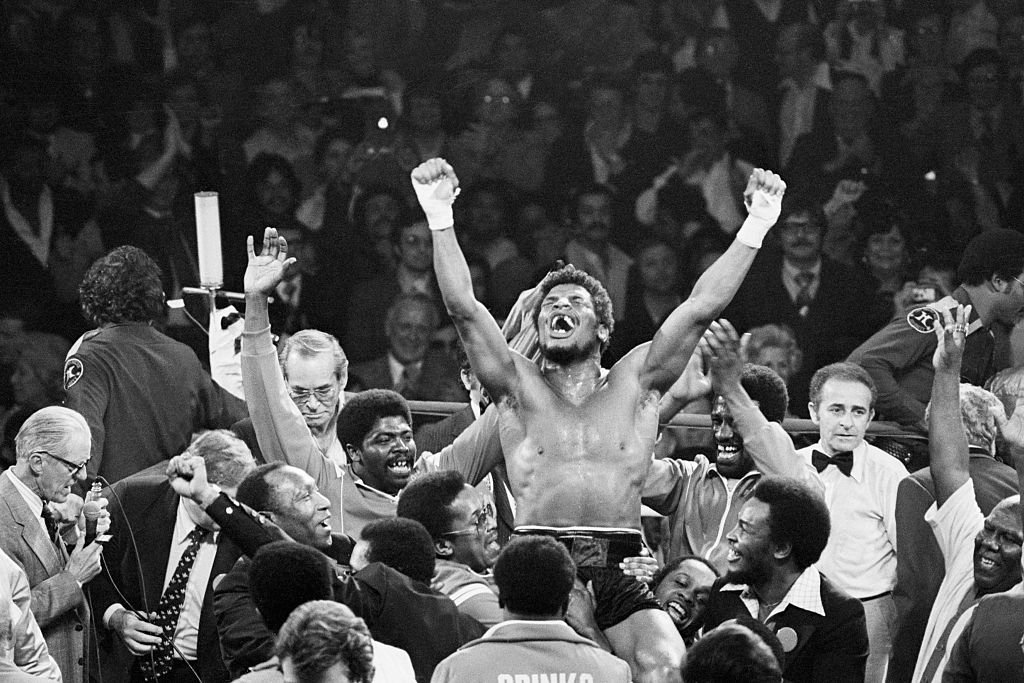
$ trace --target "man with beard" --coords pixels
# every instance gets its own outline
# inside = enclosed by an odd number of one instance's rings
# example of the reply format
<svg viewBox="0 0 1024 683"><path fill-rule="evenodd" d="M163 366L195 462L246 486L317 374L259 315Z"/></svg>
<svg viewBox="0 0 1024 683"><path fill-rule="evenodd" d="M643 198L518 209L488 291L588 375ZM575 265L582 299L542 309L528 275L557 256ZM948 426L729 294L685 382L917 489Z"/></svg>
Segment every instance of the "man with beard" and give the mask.
<svg viewBox="0 0 1024 683"><path fill-rule="evenodd" d="M653 461L643 491L645 504L668 518L668 533L663 540L665 557L672 558L687 555L696 555L709 560L719 573L727 569L725 533L735 525L742 504L748 499L762 475L771 474L801 478L820 489L815 473L798 458L791 439L782 427L787 405L786 386L778 375L767 367L743 364L739 352L739 337L730 323L724 319L714 323L704 335L700 347L709 366L710 386L715 397L711 417L717 451L715 463L699 453L694 460L665 459ZM703 377L698 382L706 386L709 378Z"/></svg>
<svg viewBox="0 0 1024 683"><path fill-rule="evenodd" d="M968 335L971 306L942 310L943 323L934 327L938 345L932 359L935 371L927 414L932 475L935 483L936 501L925 514L942 552L946 573L931 610L912 680L928 683L941 680L950 652L983 596L1007 591L1021 580L1022 526L1019 495L1002 500L987 517L983 516L977 502L968 464L969 448L962 424L959 393L962 361ZM1014 446L1021 446L1020 413L1014 412L1014 430L1008 430L1005 415L997 415L1000 431ZM1018 458L1018 476L1023 466Z"/></svg>
<svg viewBox="0 0 1024 683"><path fill-rule="evenodd" d="M453 471L429 473L417 478L404 490L398 505L398 516L415 520L423 524L433 538L436 560L432 586L452 599L461 612L474 618L488 628L504 619L490 572L500 549L497 542L497 526L493 506L479 491L466 483L461 474Z"/></svg>
<svg viewBox="0 0 1024 683"><path fill-rule="evenodd" d="M609 296L597 280L570 266L552 272L541 282L539 303L533 311L541 352L540 364L512 351L487 309L473 297L470 272L455 235L452 207L459 184L453 168L442 159L432 159L413 170L412 182L433 234L435 270L444 300L477 375L495 403L499 418L501 443L516 503L516 534L551 534L571 549L582 581L592 581L596 595L597 621L615 651L630 662L636 681L678 681L684 646L669 618L649 590L622 574L618 565L624 558L641 554L640 495L656 438L660 397L681 375L703 331L717 317L733 295L779 211L785 184L776 174L760 170L752 174L746 193L750 215L728 251L700 277L690 298L669 315L652 342L633 349L606 374L599 365L600 355L609 340L614 323Z"/></svg>
<svg viewBox="0 0 1024 683"><path fill-rule="evenodd" d="M705 617L705 629L711 629L730 619L746 615L764 623L775 632L785 651L782 674L785 680L820 683L831 682L863 683L868 647L864 611L860 602L839 589L813 566L828 542L830 530L829 512L819 492L792 478L770 476L762 478L741 510L737 524L728 535L729 550L727 575L715 583Z"/></svg>
<svg viewBox="0 0 1024 683"><path fill-rule="evenodd" d="M654 577L652 583L656 599L662 607L669 615L687 646L692 645L703 623L709 596L714 583L720 575L717 569L706 559L693 555L686 555L667 563Z"/></svg>

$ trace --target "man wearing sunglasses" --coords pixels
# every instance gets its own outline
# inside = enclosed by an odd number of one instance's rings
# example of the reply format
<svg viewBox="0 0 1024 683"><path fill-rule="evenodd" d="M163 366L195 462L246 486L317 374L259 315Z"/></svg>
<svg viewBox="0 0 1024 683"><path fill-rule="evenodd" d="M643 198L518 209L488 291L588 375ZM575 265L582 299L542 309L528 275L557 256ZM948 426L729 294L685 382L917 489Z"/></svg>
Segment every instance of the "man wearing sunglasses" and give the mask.
<svg viewBox="0 0 1024 683"><path fill-rule="evenodd" d="M83 681L89 614L83 589L101 570L102 545L95 542L85 546L84 519L62 531L54 518L55 506L67 503L74 482L85 480L91 445L91 433L85 418L73 410L55 406L41 409L29 417L16 436L16 464L0 475L0 548L24 568L32 590L32 606L51 654L63 673L64 681L75 683Z"/></svg>
<svg viewBox="0 0 1024 683"><path fill-rule="evenodd" d="M500 550L497 540L497 523L492 502L464 480L462 474L454 471L441 471L427 474L414 479L404 490L398 501L397 515L421 522L433 538L436 559L432 587L451 598L461 612L473 617L489 628L503 619L490 570Z"/></svg>

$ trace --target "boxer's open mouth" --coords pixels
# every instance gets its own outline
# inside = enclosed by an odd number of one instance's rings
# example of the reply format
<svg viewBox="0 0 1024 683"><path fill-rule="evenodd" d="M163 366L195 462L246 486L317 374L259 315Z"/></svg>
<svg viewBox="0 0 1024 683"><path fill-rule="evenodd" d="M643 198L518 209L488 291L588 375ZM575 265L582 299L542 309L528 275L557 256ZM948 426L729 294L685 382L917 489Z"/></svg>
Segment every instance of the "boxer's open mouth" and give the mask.
<svg viewBox="0 0 1024 683"><path fill-rule="evenodd" d="M553 336L564 337L571 335L576 327L576 320L565 314L555 314L550 318L549 327Z"/></svg>

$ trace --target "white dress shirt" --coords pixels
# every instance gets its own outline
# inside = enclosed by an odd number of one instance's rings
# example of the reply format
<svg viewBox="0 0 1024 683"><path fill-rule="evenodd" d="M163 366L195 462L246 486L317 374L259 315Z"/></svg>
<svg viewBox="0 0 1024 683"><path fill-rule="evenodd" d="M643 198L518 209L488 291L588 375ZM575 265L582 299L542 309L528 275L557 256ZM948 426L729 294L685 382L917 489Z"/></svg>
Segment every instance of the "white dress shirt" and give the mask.
<svg viewBox="0 0 1024 683"><path fill-rule="evenodd" d="M858 599L873 597L892 590L896 579L896 550L897 546L895 508L899 482L909 474L902 464L884 451L863 441L853 451L853 466L849 477L833 465L818 474L825 487L825 500L830 512L831 530L828 543L816 565L818 569L840 588ZM810 464L813 450L827 452L819 442L797 452Z"/></svg>
<svg viewBox="0 0 1024 683"><path fill-rule="evenodd" d="M175 631L174 644L177 649L172 655L177 659L196 660L198 656L198 637L202 606L217 551L218 532L209 533L200 546L192 568L186 588L184 600ZM183 501L179 500L168 558L161 590L161 596L166 589L182 556L189 545L187 537L198 524L190 515L189 510ZM109 606L103 616L104 623L109 629L111 617L124 606L119 603ZM160 597L151 598L151 607L155 609Z"/></svg>
<svg viewBox="0 0 1024 683"><path fill-rule="evenodd" d="M197 658L198 635L202 606L217 550L217 543L219 532L212 532L206 536L200 547L190 574L183 604L175 632L174 642L183 657L191 661ZM162 590L166 590L180 559L189 545L187 536L197 525L197 521L192 519L188 508L183 501L179 501L174 530Z"/></svg>

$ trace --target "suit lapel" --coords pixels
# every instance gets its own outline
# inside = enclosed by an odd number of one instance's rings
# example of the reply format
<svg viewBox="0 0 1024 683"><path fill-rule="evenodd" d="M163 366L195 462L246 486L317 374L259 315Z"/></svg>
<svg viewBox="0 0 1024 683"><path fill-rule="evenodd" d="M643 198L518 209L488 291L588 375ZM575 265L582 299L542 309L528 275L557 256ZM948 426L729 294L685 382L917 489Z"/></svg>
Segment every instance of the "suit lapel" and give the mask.
<svg viewBox="0 0 1024 683"><path fill-rule="evenodd" d="M52 541L49 540L40 525L36 520L36 516L22 496L9 479L13 475L5 471L0 478L0 495L10 509L12 518L21 528L21 535L24 542L33 552L50 577L63 569L65 561Z"/></svg>

